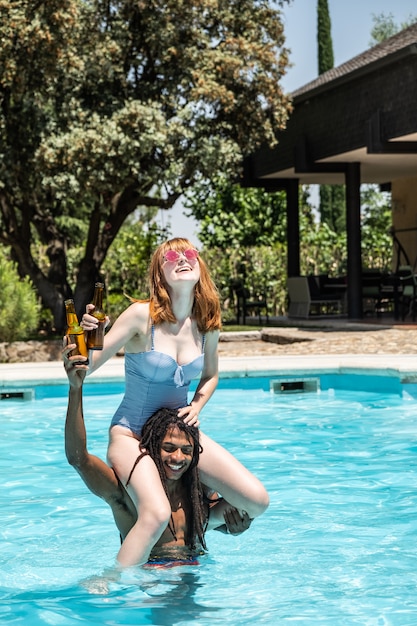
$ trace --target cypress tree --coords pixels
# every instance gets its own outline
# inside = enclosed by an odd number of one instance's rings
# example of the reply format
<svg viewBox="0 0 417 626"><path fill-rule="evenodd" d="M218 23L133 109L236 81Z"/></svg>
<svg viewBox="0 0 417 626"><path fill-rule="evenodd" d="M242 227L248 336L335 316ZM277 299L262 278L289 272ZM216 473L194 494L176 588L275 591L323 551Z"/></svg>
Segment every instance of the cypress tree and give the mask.
<svg viewBox="0 0 417 626"><path fill-rule="evenodd" d="M343 185L320 185L320 202L319 209L321 222L326 223L333 231L338 232L344 231L346 226L345 209L345 193ZM331 32L331 22L328 4L328 0L318 0L317 9L317 31L318 53L318 71L319 75L333 68L334 66L334 59Z"/></svg>
<svg viewBox="0 0 417 626"><path fill-rule="evenodd" d="M331 20L327 0L318 0L317 13L317 29L318 51L318 73L320 75L334 67L334 61L333 48L331 34Z"/></svg>

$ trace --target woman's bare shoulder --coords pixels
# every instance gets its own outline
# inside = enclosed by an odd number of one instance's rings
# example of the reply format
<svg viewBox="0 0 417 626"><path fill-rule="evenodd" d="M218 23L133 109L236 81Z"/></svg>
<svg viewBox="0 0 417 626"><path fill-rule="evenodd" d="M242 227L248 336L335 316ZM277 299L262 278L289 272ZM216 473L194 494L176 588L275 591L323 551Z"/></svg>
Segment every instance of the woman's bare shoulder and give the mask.
<svg viewBox="0 0 417 626"><path fill-rule="evenodd" d="M131 313L135 315L148 317L149 315L149 301L135 301L130 304L126 310L126 311L130 311Z"/></svg>
<svg viewBox="0 0 417 626"><path fill-rule="evenodd" d="M124 334L126 339L131 338L136 335L143 336L147 333L150 326L149 309L149 302L132 302L114 322L112 330L115 331L116 329Z"/></svg>

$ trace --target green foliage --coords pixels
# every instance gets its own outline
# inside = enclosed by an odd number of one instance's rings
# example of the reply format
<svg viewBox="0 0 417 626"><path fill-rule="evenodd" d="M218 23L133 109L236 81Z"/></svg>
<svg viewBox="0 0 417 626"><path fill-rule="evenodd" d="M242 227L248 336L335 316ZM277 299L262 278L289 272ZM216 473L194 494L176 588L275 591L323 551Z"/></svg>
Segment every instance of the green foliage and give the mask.
<svg viewBox="0 0 417 626"><path fill-rule="evenodd" d="M130 301L127 296L123 294L110 292L107 296L105 306L105 311L110 319L110 323L113 323L126 308L130 305Z"/></svg>
<svg viewBox="0 0 417 626"><path fill-rule="evenodd" d="M167 232L158 230L154 225L148 231L144 230L142 222L138 221L133 224L127 225L122 228L108 254L102 268L104 280L109 294L125 294L140 299L149 297L148 270L150 256L157 245L167 238ZM126 305L127 300L124 296Z"/></svg>
<svg viewBox="0 0 417 626"><path fill-rule="evenodd" d="M285 315L287 308L286 282L287 272L287 249L285 237L285 212L280 194L270 194L278 196L280 209L277 213L273 231L268 243L261 237L256 242L256 236L251 240L253 245L245 245L246 230L251 222L248 216L257 216L259 231L263 232L263 210L265 199L261 190L246 189L217 185L206 196L209 208L202 206L202 196L196 202L198 210L205 219L205 226L199 236L204 245L203 256L208 264L219 291L222 304L223 323L235 320L235 302L231 284L242 279L253 295L266 295L270 316ZM300 188L300 274L327 274L331 276L344 276L347 272L347 237L345 232L336 232L326 223L316 223L309 202L309 188ZM389 195L379 192L376 186L365 186L361 189L363 266L389 271L392 253L392 241L389 231L391 224L391 214ZM221 224L217 220L218 215L224 216ZM229 218L233 206L233 223ZM231 198L240 200L231 204Z"/></svg>
<svg viewBox="0 0 417 626"><path fill-rule="evenodd" d="M323 224L327 224L330 229L338 233L343 233L346 227L345 212L345 195L344 186L340 185L320 185L320 202L319 207L320 219ZM318 0L317 11L317 33L318 55L318 73L320 75L334 67L334 61L333 46L331 32L331 21L328 4L328 0Z"/></svg>
<svg viewBox="0 0 417 626"><path fill-rule="evenodd" d="M218 177L214 184L199 187L197 193L188 198L186 206L199 223L198 237L204 246L204 257L208 263L219 292L222 303L224 323L234 318L234 298L232 287L233 282L242 280L249 286L253 296L266 294L271 313L283 312L285 308L286 258L286 201L284 192L269 193L262 189L245 189L236 184L230 184L225 177Z"/></svg>
<svg viewBox="0 0 417 626"><path fill-rule="evenodd" d="M369 43L370 46L374 46L393 36L398 32L408 27L417 22L417 15L410 14L406 20L398 25L394 20L394 16L391 12L387 14L382 13L378 14L372 14L373 26L371 30L371 39Z"/></svg>
<svg viewBox="0 0 417 626"><path fill-rule="evenodd" d="M252 297L261 296L267 296L269 314L274 315L284 314L286 307L286 245L278 243L268 246L236 247L228 250L226 255L224 248L212 248L204 249L201 254L208 265L214 281L219 291L222 308L222 318L224 323L234 319L235 313L235 299L231 285L236 281L242 280L250 291Z"/></svg>
<svg viewBox="0 0 417 626"><path fill-rule="evenodd" d="M347 256L346 233L339 234L330 229L329 225L320 223L306 228L302 221L301 226L300 253L300 275L317 274L327 274L331 276L345 275L347 270Z"/></svg>
<svg viewBox="0 0 417 626"><path fill-rule="evenodd" d="M0 341L9 342L27 339L31 332L37 329L39 322L39 307L35 291L31 282L28 278L20 279L17 270L16 264L8 260L4 252L0 250Z"/></svg>
<svg viewBox="0 0 417 626"><path fill-rule="evenodd" d="M369 43L370 46L373 46L384 41L397 33L399 29L394 20L394 16L392 13L386 14L382 13L378 15L374 14L373 13L372 18L374 24L371 30L371 39Z"/></svg>
<svg viewBox="0 0 417 626"><path fill-rule="evenodd" d="M361 194L362 218L362 261L363 267L370 268L376 268L388 272L392 270L393 248L393 241L390 233L392 226L392 210L390 200L390 194L385 192L379 192L376 185L363 186Z"/></svg>
<svg viewBox="0 0 417 626"><path fill-rule="evenodd" d="M199 223L199 238L206 247L216 247L226 250L235 246L245 247L269 245L286 242L286 200L284 192L269 193L262 189L246 189L231 183L224 177L220 177L209 185L200 186L193 195L187 199L185 206Z"/></svg>
<svg viewBox="0 0 417 626"><path fill-rule="evenodd" d="M291 104L279 85L289 63L278 6L262 0L230 0L220 3L209 0L139 0L122 0L110 3L97 0L52 0L37 2L0 0L0 102L0 243L11 246L21 274L30 275L46 307L62 311L57 305L71 290L75 279L75 297L80 304L87 296L124 221L140 207L170 208L181 194L198 182L210 180L221 172L233 178L239 172L243 156L253 152L260 144L274 145L276 130L284 127ZM83 221L86 231L85 247L80 248L81 237L74 241L76 221ZM32 255L35 237L43 248L42 267Z"/></svg>
<svg viewBox="0 0 417 626"><path fill-rule="evenodd" d="M361 185L361 224L362 246L362 267L372 267L387 271L391 271L391 266L393 247L390 231L392 224L392 212L390 202L390 194L379 192L377 185ZM322 223L313 225L305 220L301 219L300 227L301 233L300 245L301 269L302 274L315 274L326 273L332 276L347 274L347 236L345 230L341 231L332 228L326 223Z"/></svg>
<svg viewBox="0 0 417 626"><path fill-rule="evenodd" d="M331 33L331 20L327 0L318 0L317 11L317 31L318 53L318 74L320 75L333 68L334 62L333 47Z"/></svg>
<svg viewBox="0 0 417 626"><path fill-rule="evenodd" d="M345 191L345 185L320 185L319 193L320 199L319 209L321 222L328 225L330 229L338 233L343 233L346 229L346 212L345 208L346 204Z"/></svg>

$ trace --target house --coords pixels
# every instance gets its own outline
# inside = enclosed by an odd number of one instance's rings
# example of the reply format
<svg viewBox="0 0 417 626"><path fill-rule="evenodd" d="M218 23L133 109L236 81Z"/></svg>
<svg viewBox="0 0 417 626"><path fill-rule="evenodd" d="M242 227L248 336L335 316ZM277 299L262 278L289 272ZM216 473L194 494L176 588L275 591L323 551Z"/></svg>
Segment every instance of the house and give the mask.
<svg viewBox="0 0 417 626"><path fill-rule="evenodd" d="M374 183L392 192L393 234L398 248L413 265L417 257L417 23L396 35L324 74L292 93L293 107L286 129L277 133L278 144L274 149L262 148L246 160L243 185L261 187L272 191L285 190L287 194L288 248L288 276L298 276L300 272L299 245L298 186L304 184L346 184L346 214L348 249L348 269L347 310L349 319L362 319L361 265L360 183Z"/></svg>

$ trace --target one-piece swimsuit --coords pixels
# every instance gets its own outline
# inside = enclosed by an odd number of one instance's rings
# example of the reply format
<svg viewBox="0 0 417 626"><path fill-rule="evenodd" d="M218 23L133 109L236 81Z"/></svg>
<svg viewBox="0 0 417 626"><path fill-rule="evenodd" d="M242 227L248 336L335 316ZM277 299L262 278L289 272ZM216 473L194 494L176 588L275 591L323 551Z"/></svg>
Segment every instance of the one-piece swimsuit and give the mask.
<svg viewBox="0 0 417 626"><path fill-rule="evenodd" d="M202 353L188 364L179 365L173 357L154 349L154 324L151 328L151 350L137 353L125 353L125 393L122 401L112 419L111 426L118 425L128 428L133 432L140 436L143 425L154 412L161 408L169 408L178 409L188 405L188 393L191 380L201 374L204 363L205 334L202 339Z"/></svg>

